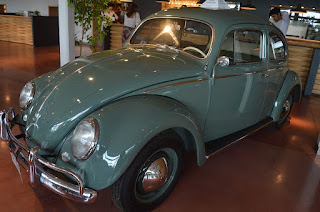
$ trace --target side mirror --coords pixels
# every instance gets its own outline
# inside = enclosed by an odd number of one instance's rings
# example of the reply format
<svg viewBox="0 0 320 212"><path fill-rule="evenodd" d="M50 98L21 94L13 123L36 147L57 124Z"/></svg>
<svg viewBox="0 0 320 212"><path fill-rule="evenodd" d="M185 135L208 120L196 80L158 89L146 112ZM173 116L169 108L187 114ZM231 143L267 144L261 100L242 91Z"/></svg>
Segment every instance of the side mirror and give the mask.
<svg viewBox="0 0 320 212"><path fill-rule="evenodd" d="M216 65L218 65L222 67L226 67L229 66L230 62L229 58L225 56L222 56L218 58L217 61Z"/></svg>

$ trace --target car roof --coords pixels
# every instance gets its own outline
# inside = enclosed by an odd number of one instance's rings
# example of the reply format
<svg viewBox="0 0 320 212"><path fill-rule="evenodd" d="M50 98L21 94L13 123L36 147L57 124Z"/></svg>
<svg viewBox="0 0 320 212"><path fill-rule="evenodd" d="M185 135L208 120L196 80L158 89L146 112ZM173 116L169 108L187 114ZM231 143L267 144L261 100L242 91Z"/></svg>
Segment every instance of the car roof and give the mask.
<svg viewBox="0 0 320 212"><path fill-rule="evenodd" d="M269 20L260 17L252 14L240 11L234 10L228 9L230 10L213 10L202 8L180 8L176 9L168 9L160 11L148 17L148 18L163 17L179 17L196 19L204 21L214 26L219 25L229 26L237 24L263 24L270 25Z"/></svg>

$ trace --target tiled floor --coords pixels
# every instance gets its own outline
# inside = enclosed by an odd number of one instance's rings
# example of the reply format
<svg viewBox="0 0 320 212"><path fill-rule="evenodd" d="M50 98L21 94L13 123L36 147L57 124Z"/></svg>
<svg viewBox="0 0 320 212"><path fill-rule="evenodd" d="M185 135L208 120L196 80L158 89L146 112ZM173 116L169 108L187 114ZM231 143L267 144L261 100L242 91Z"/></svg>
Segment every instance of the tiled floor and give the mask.
<svg viewBox="0 0 320 212"><path fill-rule="evenodd" d="M154 211L160 212L169 211L175 212L180 211L270 211L289 212L293 211L304 212L320 212L320 158L315 155L317 140L320 128L320 97L304 97L301 103L295 105L291 117L291 123L280 130L266 128L229 147L210 158L203 167L196 167L195 156L191 154L187 155L183 174L173 192L165 202ZM31 188L28 182L28 175L22 170L22 183L18 173L12 162L5 142L0 141L0 211L119 211L112 203L108 188L99 192L97 201L92 204L81 204L63 198L42 187ZM7 109L12 105L18 111L18 99L20 91L26 82L35 77L59 67L59 47L44 47L36 48L19 44L0 42L0 110Z"/></svg>

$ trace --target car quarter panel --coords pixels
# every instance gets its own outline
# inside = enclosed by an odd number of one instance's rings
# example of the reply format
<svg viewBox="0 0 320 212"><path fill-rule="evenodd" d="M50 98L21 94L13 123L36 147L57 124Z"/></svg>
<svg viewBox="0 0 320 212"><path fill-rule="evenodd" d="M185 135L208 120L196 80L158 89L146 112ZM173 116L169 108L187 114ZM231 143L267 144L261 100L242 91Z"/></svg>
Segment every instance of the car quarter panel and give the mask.
<svg viewBox="0 0 320 212"><path fill-rule="evenodd" d="M261 112L262 119L269 117L271 113L280 90L285 78L286 74L288 70L288 47L285 41L285 38L279 29L273 26L268 26L267 42L268 76L268 86L264 102L264 106ZM276 40L274 40L274 36L276 36Z"/></svg>
<svg viewBox="0 0 320 212"><path fill-rule="evenodd" d="M294 98L292 99L296 102L300 102L302 94L301 83L299 76L293 71L289 71L287 73L284 81L278 96L274 104L273 110L272 111L271 116L275 122L279 120L280 114L282 110L282 107L287 98L287 96L291 93L289 92L293 92Z"/></svg>
<svg viewBox="0 0 320 212"><path fill-rule="evenodd" d="M93 117L97 119L100 127L100 134L98 144L96 150L87 160L79 161L74 158L71 151L71 136L68 136L61 150L57 161L57 165L67 168L77 173L83 177L86 186L97 190L102 189L114 183L123 173L146 143L159 133L172 128L183 128L191 133L195 142L198 156L198 164L201 165L205 162L205 151L203 139L201 134L202 130L200 126L192 115L185 106L178 102L169 98L151 95L146 95L142 96L134 96L119 100L104 107L88 116ZM61 154L65 154L66 151L71 159L67 162L61 161Z"/></svg>

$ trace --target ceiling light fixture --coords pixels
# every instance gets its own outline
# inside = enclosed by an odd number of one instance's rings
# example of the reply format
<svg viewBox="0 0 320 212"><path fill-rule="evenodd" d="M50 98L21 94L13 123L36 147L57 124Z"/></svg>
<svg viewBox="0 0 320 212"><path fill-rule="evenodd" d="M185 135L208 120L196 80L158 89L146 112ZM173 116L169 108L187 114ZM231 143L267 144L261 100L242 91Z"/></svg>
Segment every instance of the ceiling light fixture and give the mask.
<svg viewBox="0 0 320 212"><path fill-rule="evenodd" d="M290 13L306 13L306 10L303 10L301 6L301 4L297 4L299 5L294 9L292 9L291 8Z"/></svg>
<svg viewBox="0 0 320 212"><path fill-rule="evenodd" d="M251 0L247 0L247 4L243 5L240 6L241 9L246 10L256 10L256 7L251 4Z"/></svg>

